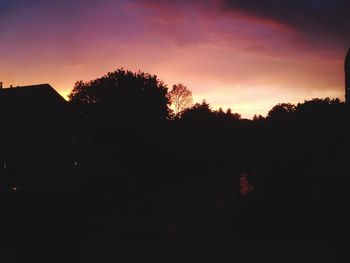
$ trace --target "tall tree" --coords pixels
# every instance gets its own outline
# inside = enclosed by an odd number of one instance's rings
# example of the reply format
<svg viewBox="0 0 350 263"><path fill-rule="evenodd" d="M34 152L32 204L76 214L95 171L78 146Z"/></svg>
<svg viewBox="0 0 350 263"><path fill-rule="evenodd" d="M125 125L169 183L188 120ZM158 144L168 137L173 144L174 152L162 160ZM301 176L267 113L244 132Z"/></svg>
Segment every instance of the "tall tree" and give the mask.
<svg viewBox="0 0 350 263"><path fill-rule="evenodd" d="M179 83L179 84L173 86L172 90L168 93L168 96L174 110L175 117L179 117L184 111L185 110L191 107L193 102L192 93L185 85Z"/></svg>
<svg viewBox="0 0 350 263"><path fill-rule="evenodd" d="M168 117L169 109L169 100L167 96L167 88L165 84L158 79L156 75L152 75L147 73L126 71L123 69L119 69L102 77L88 82L78 81L71 92L68 97L73 104L78 106L82 110L89 108L93 108L99 111L100 115L106 116L110 119L118 120L118 117L135 121L138 120L148 121L152 119L164 120Z"/></svg>

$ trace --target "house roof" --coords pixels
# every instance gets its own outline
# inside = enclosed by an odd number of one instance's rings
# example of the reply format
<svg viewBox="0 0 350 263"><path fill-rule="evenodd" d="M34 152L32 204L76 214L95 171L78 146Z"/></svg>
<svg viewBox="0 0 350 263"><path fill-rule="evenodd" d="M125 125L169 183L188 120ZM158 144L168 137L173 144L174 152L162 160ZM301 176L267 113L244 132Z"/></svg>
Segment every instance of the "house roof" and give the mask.
<svg viewBox="0 0 350 263"><path fill-rule="evenodd" d="M70 129L71 119L69 105L67 101L53 88L48 84L41 84L35 85L0 89L0 121L1 125L0 134L0 142L1 146L0 153L7 158L19 159L22 156L35 155L37 150L42 155L53 156L61 153L57 148L57 143L65 147ZM51 152L47 149L55 145L55 152Z"/></svg>
<svg viewBox="0 0 350 263"><path fill-rule="evenodd" d="M41 125L56 122L60 119L65 119L67 113L67 101L53 88L48 84L38 84L40 85L35 85L0 89L0 108L1 120L8 125L4 126L8 129L23 128L34 124L38 127Z"/></svg>
<svg viewBox="0 0 350 263"><path fill-rule="evenodd" d="M40 105L44 103L56 103L63 104L67 101L52 87L48 84L37 84L39 85L20 86L0 89L0 102L8 104L11 102L16 104L25 102L26 104L31 103L31 104L38 103ZM15 106L20 106L19 104Z"/></svg>

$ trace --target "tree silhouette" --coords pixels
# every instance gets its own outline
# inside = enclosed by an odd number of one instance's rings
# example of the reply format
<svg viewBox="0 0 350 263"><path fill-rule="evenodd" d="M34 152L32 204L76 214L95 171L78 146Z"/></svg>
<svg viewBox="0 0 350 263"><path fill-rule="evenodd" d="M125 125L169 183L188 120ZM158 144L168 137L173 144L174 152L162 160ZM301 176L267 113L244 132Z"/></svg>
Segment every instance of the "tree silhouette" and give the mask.
<svg viewBox="0 0 350 263"><path fill-rule="evenodd" d="M311 100L305 100L304 103L298 103L295 109L297 114L303 117L314 117L314 118L321 115L324 117L336 109L340 107L341 107L341 103L339 99L331 99L327 97L327 98L323 99L315 98Z"/></svg>
<svg viewBox="0 0 350 263"><path fill-rule="evenodd" d="M190 90L189 91L185 85L179 83L179 84L173 86L172 90L168 93L168 96L171 103L174 109L174 111L175 117L179 117L183 111L192 106L193 100L192 96L192 92Z"/></svg>
<svg viewBox="0 0 350 263"><path fill-rule="evenodd" d="M123 69L118 69L100 78L87 82L80 81L76 82L74 88L68 96L73 105L76 105L81 111L85 111L89 108L93 108L98 111L100 116L107 117L111 120L115 120L119 117L124 119L135 120L164 120L168 118L169 114L169 100L167 96L167 88L165 84L158 79L156 75L152 75L147 73L126 71Z"/></svg>
<svg viewBox="0 0 350 263"><path fill-rule="evenodd" d="M290 114L295 112L296 108L294 104L288 103L280 103L273 107L268 113L268 117L274 119L283 119L290 115Z"/></svg>
<svg viewBox="0 0 350 263"><path fill-rule="evenodd" d="M239 120L241 119L241 115L237 113L232 113L232 110L229 108L228 108L225 113L221 107L218 110L213 112L217 118L224 120L228 119L232 119Z"/></svg>
<svg viewBox="0 0 350 263"><path fill-rule="evenodd" d="M241 119L241 115L238 113L232 113L231 107L230 109L229 107L226 111L226 116L231 117L229 118L239 120Z"/></svg>
<svg viewBox="0 0 350 263"><path fill-rule="evenodd" d="M255 114L254 113L253 120L254 121L260 121L264 119L264 118L260 113L259 115Z"/></svg>
<svg viewBox="0 0 350 263"><path fill-rule="evenodd" d="M213 116L213 112L211 109L210 104L205 101L207 100L203 100L202 103L197 103L192 106L193 107L188 108L182 113L182 117L185 119L202 120L208 120Z"/></svg>

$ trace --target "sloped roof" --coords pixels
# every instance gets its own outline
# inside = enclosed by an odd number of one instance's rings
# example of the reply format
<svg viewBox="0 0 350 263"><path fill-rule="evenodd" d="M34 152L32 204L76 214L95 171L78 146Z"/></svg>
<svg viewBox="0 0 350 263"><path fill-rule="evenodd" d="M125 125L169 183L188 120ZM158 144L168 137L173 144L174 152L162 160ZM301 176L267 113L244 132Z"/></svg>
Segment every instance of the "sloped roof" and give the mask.
<svg viewBox="0 0 350 263"><path fill-rule="evenodd" d="M38 106L44 104L53 104L51 103L60 104L65 104L66 102L64 98L53 88L48 84L40 84L36 85L25 86L6 88L0 89L0 103L2 103L18 107L22 107L20 103L25 103L26 105L30 104Z"/></svg>
<svg viewBox="0 0 350 263"><path fill-rule="evenodd" d="M9 130L11 132L20 129L24 132L30 128L30 126L35 126L41 129L43 125L52 125L54 122L57 126L63 120L67 118L68 102L48 84L41 84L39 85L35 85L0 89L0 112L1 120L4 124L3 129Z"/></svg>
<svg viewBox="0 0 350 263"><path fill-rule="evenodd" d="M65 148L71 125L69 103L53 88L48 84L41 84L35 85L0 89L0 121L1 125L0 134L0 141L1 145L0 154L8 159L19 159L24 156L27 159L37 156L46 156L51 159L56 154L62 154L62 150L58 151L58 144ZM54 145L54 151L49 150Z"/></svg>

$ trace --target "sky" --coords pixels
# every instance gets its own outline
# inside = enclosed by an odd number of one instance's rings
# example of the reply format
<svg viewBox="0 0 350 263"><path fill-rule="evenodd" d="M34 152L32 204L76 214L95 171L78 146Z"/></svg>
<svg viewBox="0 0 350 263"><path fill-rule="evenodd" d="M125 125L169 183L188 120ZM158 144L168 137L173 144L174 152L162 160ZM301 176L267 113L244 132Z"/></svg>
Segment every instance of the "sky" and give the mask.
<svg viewBox="0 0 350 263"><path fill-rule="evenodd" d="M171 88L173 84L182 83L192 91L195 103L206 99L215 110L220 107L240 113L243 117L250 118L255 114L265 115L277 103L287 102L296 103L307 99L328 97L344 99L344 72L343 65L346 52L350 45L350 1L346 0L204 0L127 0L0 0L0 79L4 87L48 83L64 96L68 95L77 80L88 81L102 76L108 72L121 68L155 74Z"/></svg>

